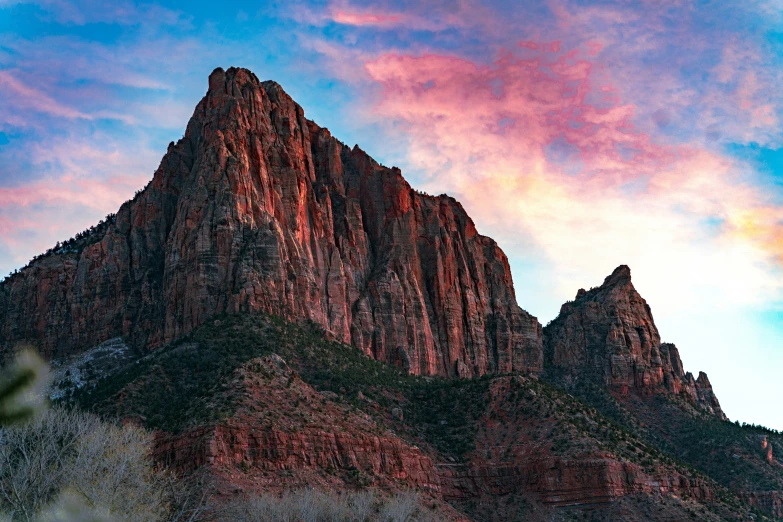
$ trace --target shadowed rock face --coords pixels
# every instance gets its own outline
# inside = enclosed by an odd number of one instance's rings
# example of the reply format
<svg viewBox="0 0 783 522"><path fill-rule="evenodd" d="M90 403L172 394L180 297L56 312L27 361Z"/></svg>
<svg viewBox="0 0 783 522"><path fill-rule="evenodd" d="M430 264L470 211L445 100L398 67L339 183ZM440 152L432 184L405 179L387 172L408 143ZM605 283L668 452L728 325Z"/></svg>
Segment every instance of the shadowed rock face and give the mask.
<svg viewBox="0 0 783 522"><path fill-rule="evenodd" d="M538 371L542 368L542 328L536 319L517 306L507 258L492 239L479 235L471 219L453 198L425 196L413 190L396 169L383 168L357 147L350 149L305 117L302 109L274 82L261 82L247 69L214 70L209 79L209 91L197 106L183 139L170 147L146 190L119 209L115 221L95 236L81 252L63 252L44 257L0 286L0 350L7 350L20 341L34 342L49 356L72 354L119 335L128 338L138 347L154 348L190 332L216 313L259 310L298 320L311 320L378 359L393 363L417 374L469 377L495 372Z"/></svg>
<svg viewBox="0 0 783 522"><path fill-rule="evenodd" d="M662 342L653 320L651 309L632 285L630 268L622 264L607 278L601 286L587 291L580 289L575 300L563 305L557 318L545 328L545 359L547 367L563 372L571 379L587 377L602 383L623 395L632 390L647 395L662 392L681 396L724 419L724 415L706 374L701 372L696 380L690 372L685 374L676 345Z"/></svg>

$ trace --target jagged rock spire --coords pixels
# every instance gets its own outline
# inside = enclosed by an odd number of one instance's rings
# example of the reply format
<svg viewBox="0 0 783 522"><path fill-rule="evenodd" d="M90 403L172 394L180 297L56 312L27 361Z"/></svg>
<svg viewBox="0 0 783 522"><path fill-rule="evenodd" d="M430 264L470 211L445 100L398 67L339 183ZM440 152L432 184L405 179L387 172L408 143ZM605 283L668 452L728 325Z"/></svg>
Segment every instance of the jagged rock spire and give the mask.
<svg viewBox="0 0 783 522"><path fill-rule="evenodd" d="M545 365L576 378L588 378L596 380L621 393L633 391L644 394L667 393L685 396L705 409L724 417L705 374L701 373L699 379L694 379L690 373L684 374L677 347L672 344L662 343L649 306L634 288L629 267L621 264L606 278L601 286L587 291L579 289L575 301L564 304L557 318L545 328Z"/></svg>

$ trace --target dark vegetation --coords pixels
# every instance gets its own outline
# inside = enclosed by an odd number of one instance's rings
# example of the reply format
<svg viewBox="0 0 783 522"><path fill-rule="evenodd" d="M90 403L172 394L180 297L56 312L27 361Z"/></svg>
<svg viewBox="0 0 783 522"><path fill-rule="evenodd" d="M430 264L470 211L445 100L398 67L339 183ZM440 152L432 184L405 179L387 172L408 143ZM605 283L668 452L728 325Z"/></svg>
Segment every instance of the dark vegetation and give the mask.
<svg viewBox="0 0 783 522"><path fill-rule="evenodd" d="M761 491L783 490L783 465L779 460L783 454L783 436L772 430L724 421L699 412L689 411L680 404L669 400L650 401L638 409L641 421L650 426L650 433L675 456L711 476L720 483L733 489ZM772 463L766 460L766 448L762 448L762 442L766 438L766 444L772 446ZM650 422L656 417L658 422Z"/></svg>
<svg viewBox="0 0 783 522"><path fill-rule="evenodd" d="M472 450L477 422L486 409L489 379L457 380L413 376L366 356L351 345L325 340L319 327L293 324L276 317L260 315L227 315L216 318L170 346L146 356L89 386L78 390L63 400L103 415L136 417L149 428L176 433L191 427L218 421L231 415L238 406L227 385L236 369L252 359L274 353L282 357L302 380L319 390L334 392L349 404L426 440L446 455L459 458ZM405 424L390 414L394 408L400 408Z"/></svg>

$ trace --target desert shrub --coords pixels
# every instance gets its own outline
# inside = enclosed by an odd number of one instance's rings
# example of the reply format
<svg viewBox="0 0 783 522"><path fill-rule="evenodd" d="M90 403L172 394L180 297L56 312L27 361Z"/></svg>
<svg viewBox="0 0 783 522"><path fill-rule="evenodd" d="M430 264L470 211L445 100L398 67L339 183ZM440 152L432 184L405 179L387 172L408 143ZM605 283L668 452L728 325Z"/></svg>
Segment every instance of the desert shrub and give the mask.
<svg viewBox="0 0 783 522"><path fill-rule="evenodd" d="M150 437L144 430L131 426L119 427L101 421L98 417L83 412L49 409L22 424L13 425L0 430L0 511L9 515L14 520L33 521L48 504L56 501L71 505L81 504L113 520L140 521L159 520L165 513L167 507L160 483L162 475L156 473L149 455ZM68 492L64 497L59 495L62 490Z"/></svg>
<svg viewBox="0 0 783 522"><path fill-rule="evenodd" d="M378 520L382 522L406 522L414 520L420 520L425 517L420 518L416 516L421 512L420 505L420 500L417 494L412 491L405 491L393 497L381 507Z"/></svg>
<svg viewBox="0 0 783 522"><path fill-rule="evenodd" d="M266 494L255 496L248 496L233 500L221 510L220 519L226 521L261 522L407 522L436 520L430 511L424 507L418 494L413 491L408 491L386 498L372 490L367 490L355 493L334 494L311 489L305 489L286 493L281 496Z"/></svg>

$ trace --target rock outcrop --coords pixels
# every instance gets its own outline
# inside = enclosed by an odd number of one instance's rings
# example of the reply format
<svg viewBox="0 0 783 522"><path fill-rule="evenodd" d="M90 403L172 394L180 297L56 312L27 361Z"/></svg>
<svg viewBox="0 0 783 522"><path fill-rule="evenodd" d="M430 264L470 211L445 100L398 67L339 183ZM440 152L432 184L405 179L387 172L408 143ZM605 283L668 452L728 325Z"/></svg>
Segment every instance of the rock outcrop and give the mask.
<svg viewBox="0 0 783 522"><path fill-rule="evenodd" d="M381 437L374 434L345 430L336 431L314 427L293 433L273 428L263 428L250 424L240 425L233 423L200 428L181 435L169 435L156 441L155 455L158 460L181 472L189 472L204 466L227 467L251 466L254 471L273 473L288 471L333 469L342 472L359 471L377 481L390 481L436 493L440 491L439 478L435 466L429 458L416 448L408 445L393 435Z"/></svg>
<svg viewBox="0 0 783 522"><path fill-rule="evenodd" d="M489 499L522 493L546 506L591 506L610 503L632 495L659 497L672 494L707 501L715 497L714 484L702 477L690 476L658 459L645 460L636 454L636 445L643 446L641 441L630 442L634 449L620 442L620 433L598 416L594 416L571 396L559 390L555 392L536 379L517 376L493 378L488 389L486 415L479 420L481 427L475 438L475 449L464 463L439 463L442 495L451 502L466 502L476 498Z"/></svg>
<svg viewBox="0 0 783 522"><path fill-rule="evenodd" d="M209 91L198 105L181 141L171 144L149 186L118 210L115 220L88 239L81 251L61 250L43 257L0 286L0 353L20 341L35 343L49 357L72 354L121 335L138 347L154 348L184 335L217 313L258 310L319 324L336 338L353 344L376 358L402 367L415 374L469 377L496 372L537 371L542 368L542 328L536 319L517 306L507 258L492 239L479 235L471 219L453 197L424 195L413 190L396 168L383 168L358 147L348 148L306 117L302 109L274 82L261 82L247 69L216 69L209 77Z"/></svg>
<svg viewBox="0 0 783 522"><path fill-rule="evenodd" d="M272 355L250 361L238 370L225 395L237 404L237 412L218 423L201 426L177 434L157 432L154 453L156 460L181 473L186 473L206 467L218 476L230 476L240 469L256 490L262 487L280 488L285 482L288 487L312 486L324 480L317 475L331 469L333 479L338 482L353 480L384 487L412 487L440 497L440 481L436 467L431 458L390 431L381 429L372 418L343 404L337 395L320 393L301 380L278 355Z"/></svg>
<svg viewBox="0 0 783 522"><path fill-rule="evenodd" d="M547 367L565 374L565 379L589 378L602 383L620 394L626 394L632 390L645 396L661 392L680 396L721 418L725 418L706 374L701 372L696 380L690 372L685 372L676 346L669 343L662 343L649 306L632 285L630 268L622 265L606 278L602 286L586 291L580 288L575 299L563 305L557 318L545 328L545 363Z"/></svg>
<svg viewBox="0 0 783 522"><path fill-rule="evenodd" d="M714 493L704 479L687 477L677 473L647 473L638 465L619 461L610 455L602 458L580 459L564 459L555 457L527 459L515 465L501 465L472 463L470 467L441 465L442 483L444 497L450 500L465 500L486 494L500 496L522 491L534 493L543 504L562 506L595 505L614 501L624 496L636 494L658 495L677 494L703 500L713 499Z"/></svg>
<svg viewBox="0 0 783 522"><path fill-rule="evenodd" d="M757 509L767 512L777 519L783 519L783 491L763 491L759 492L754 492L744 493L740 495L742 499Z"/></svg>

